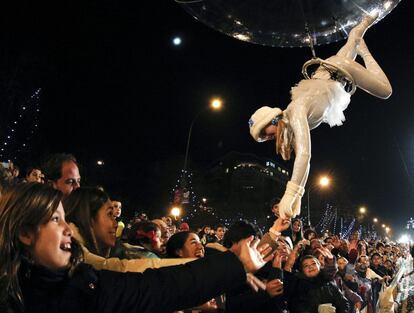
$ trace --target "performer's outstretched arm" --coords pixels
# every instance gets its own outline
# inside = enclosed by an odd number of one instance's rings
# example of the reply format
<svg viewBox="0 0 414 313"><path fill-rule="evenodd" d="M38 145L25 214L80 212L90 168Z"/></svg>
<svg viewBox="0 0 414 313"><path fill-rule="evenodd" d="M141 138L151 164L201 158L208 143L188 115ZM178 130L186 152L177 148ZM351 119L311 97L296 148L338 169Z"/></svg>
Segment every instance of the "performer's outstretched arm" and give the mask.
<svg viewBox="0 0 414 313"><path fill-rule="evenodd" d="M294 146L295 156L295 160L292 174L291 181L300 186L305 187L308 176L310 164L311 154L311 139L307 116L306 106L294 106L289 112L289 123L292 130L294 134L295 141Z"/></svg>
<svg viewBox="0 0 414 313"><path fill-rule="evenodd" d="M311 145L310 132L307 117L307 106L304 102L303 105L294 105L289 108L286 113L291 128L294 134L295 141L294 145L295 155L295 159L291 179L286 186L286 190L279 204L279 213L282 218L295 216L300 214L301 198L304 193L304 186L307 180L309 172L311 153ZM299 99L298 101L307 101L304 99Z"/></svg>

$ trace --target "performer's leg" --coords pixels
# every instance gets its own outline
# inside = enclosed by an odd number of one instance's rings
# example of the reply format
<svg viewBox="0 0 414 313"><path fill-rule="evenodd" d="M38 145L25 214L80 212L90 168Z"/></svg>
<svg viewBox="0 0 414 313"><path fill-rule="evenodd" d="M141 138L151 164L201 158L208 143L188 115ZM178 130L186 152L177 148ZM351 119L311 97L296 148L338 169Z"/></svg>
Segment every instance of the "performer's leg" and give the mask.
<svg viewBox="0 0 414 313"><path fill-rule="evenodd" d="M367 15L359 24L352 29L345 44L337 53L337 54L327 59L328 60L335 63L340 66L348 70L349 64L355 63L355 66L360 66L357 62L353 62L358 54L358 48L366 31L372 24L376 19L378 15L373 16ZM329 79L330 75L323 67L319 67L315 73L313 77L325 79Z"/></svg>
<svg viewBox="0 0 414 313"><path fill-rule="evenodd" d="M357 26L351 31L346 44L341 48L337 54L327 59L327 61L334 63L341 68L349 72L358 87L377 97L384 98L388 98L392 92L392 88L385 74L379 65L370 53L367 46L362 38L365 32L368 28L375 21L376 17L368 16ZM353 60L355 60L356 55L360 55L364 61L365 67Z"/></svg>
<svg viewBox="0 0 414 313"><path fill-rule="evenodd" d="M376 19L378 15L373 16L367 15L361 22L361 23L354 27L351 31L348 37L346 44L338 51L337 55L345 58L355 60L357 54L357 48L366 31L372 24Z"/></svg>
<svg viewBox="0 0 414 313"><path fill-rule="evenodd" d="M386 99L392 94L392 88L385 74L379 65L370 53L363 39L360 39L360 43L356 49L358 55L362 57L366 67L365 67L353 60L336 55L329 58L326 60L335 64L339 67L348 71L353 78L357 86L367 92L377 97Z"/></svg>
<svg viewBox="0 0 414 313"><path fill-rule="evenodd" d="M366 69L370 72L375 75L377 79L385 83L385 84L389 84L389 83L388 79L380 66L371 54L364 40L361 40L361 41L358 47L358 53L362 58L364 62Z"/></svg>

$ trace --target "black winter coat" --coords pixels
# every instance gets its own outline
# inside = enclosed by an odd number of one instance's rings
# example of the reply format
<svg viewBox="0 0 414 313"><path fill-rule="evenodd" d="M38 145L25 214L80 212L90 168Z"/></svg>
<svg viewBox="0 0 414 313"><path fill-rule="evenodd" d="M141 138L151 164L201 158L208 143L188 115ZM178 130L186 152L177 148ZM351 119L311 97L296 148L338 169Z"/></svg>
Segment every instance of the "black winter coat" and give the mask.
<svg viewBox="0 0 414 313"><path fill-rule="evenodd" d="M225 252L182 265L148 270L143 273L121 273L102 270L98 272L88 265L84 264L79 265L72 277L68 277L67 271L54 272L42 267L33 266L21 277L21 282L26 312L31 313L76 313L87 312L112 313L116 312L135 313L167 313L175 310L192 307L203 303L233 288L237 288L246 281L246 274L241 263L233 253Z"/></svg>
<svg viewBox="0 0 414 313"><path fill-rule="evenodd" d="M278 296L272 298L265 290L260 290L257 292L253 291L246 283L243 287L234 290L226 294L226 312L231 313L282 313L285 306L284 303L284 299L282 295ZM283 271L280 269L271 267L269 272L267 274L267 280L279 279L283 282ZM260 274L259 272L255 274L258 278Z"/></svg>
<svg viewBox="0 0 414 313"><path fill-rule="evenodd" d="M349 310L349 302L341 292L333 280L327 280L323 278L322 271L316 278L308 278L300 274L296 275L288 272L284 272L284 293L288 303L290 312L293 313L317 313L319 304L331 303L336 309L336 313L347 313Z"/></svg>

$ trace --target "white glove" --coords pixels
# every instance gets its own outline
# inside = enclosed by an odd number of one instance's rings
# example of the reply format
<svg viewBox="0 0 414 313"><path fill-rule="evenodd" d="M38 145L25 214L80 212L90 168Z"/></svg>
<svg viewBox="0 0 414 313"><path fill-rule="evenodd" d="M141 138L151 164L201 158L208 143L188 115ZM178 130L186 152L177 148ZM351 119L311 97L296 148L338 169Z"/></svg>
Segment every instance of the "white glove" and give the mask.
<svg viewBox="0 0 414 313"><path fill-rule="evenodd" d="M301 198L304 193L304 188L301 186L296 184L291 181L290 180L287 184L285 192L279 204L279 213L281 218L294 217L300 213Z"/></svg>
<svg viewBox="0 0 414 313"><path fill-rule="evenodd" d="M336 312L336 308L330 303L325 303L327 304L320 304L318 307L318 313L334 313Z"/></svg>
<svg viewBox="0 0 414 313"><path fill-rule="evenodd" d="M298 189L296 199L293 205L293 217L300 215L301 209L301 200L304 194L305 190L303 187L299 186L298 185Z"/></svg>

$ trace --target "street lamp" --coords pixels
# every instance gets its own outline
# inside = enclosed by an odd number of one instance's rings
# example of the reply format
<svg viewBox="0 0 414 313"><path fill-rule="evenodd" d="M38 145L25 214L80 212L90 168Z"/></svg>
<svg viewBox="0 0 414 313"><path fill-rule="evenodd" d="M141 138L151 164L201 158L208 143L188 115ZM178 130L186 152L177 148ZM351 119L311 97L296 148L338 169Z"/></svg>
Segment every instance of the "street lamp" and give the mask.
<svg viewBox="0 0 414 313"><path fill-rule="evenodd" d="M361 214L365 214L367 210L366 209L365 207L361 207L360 206L359 211Z"/></svg>
<svg viewBox="0 0 414 313"><path fill-rule="evenodd" d="M317 184L312 185L308 188L307 195L307 208L308 222L308 226L311 226L310 213L310 191L314 189L318 185L324 188L330 185L330 178L327 176L321 176Z"/></svg>
<svg viewBox="0 0 414 313"><path fill-rule="evenodd" d="M178 207L173 207L171 210L171 215L174 216L175 220L177 220L177 217L180 216L181 212L181 209Z"/></svg>
<svg viewBox="0 0 414 313"><path fill-rule="evenodd" d="M211 106L213 110L220 110L222 106L222 100L219 98L213 98L211 102Z"/></svg>
<svg viewBox="0 0 414 313"><path fill-rule="evenodd" d="M376 223L378 222L378 219L377 218L373 218L373 222Z"/></svg>
<svg viewBox="0 0 414 313"><path fill-rule="evenodd" d="M208 107L204 108L197 113L191 122L187 138L186 150L185 155L183 170L184 174L186 173L187 167L188 158L190 143L193 126L198 118ZM210 102L210 108L215 111L221 110L222 106L222 100L219 98L213 98Z"/></svg>
<svg viewBox="0 0 414 313"><path fill-rule="evenodd" d="M327 176L323 176L321 177L319 182L322 187L325 187L329 185L330 181L330 180Z"/></svg>

